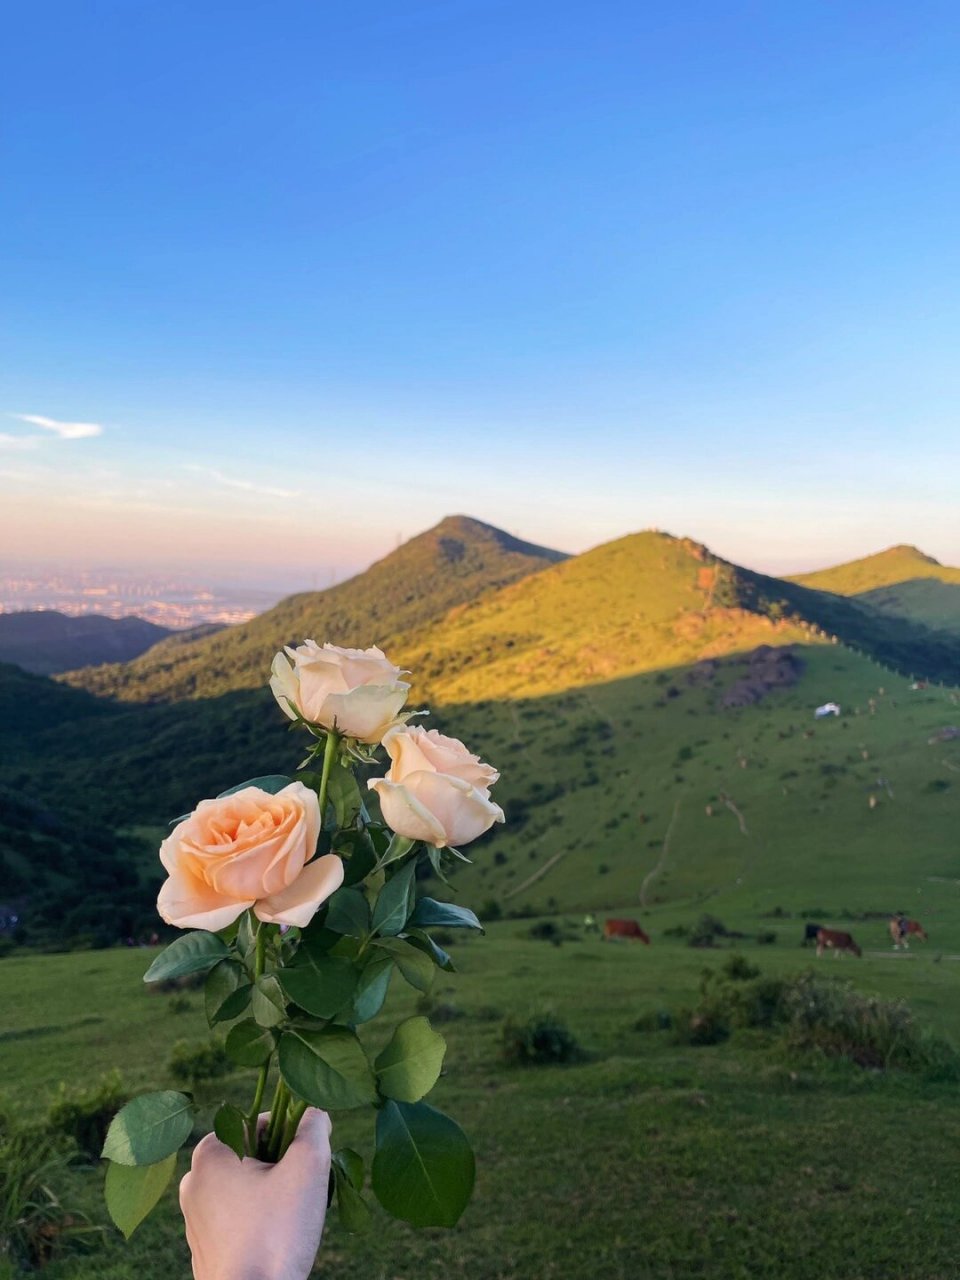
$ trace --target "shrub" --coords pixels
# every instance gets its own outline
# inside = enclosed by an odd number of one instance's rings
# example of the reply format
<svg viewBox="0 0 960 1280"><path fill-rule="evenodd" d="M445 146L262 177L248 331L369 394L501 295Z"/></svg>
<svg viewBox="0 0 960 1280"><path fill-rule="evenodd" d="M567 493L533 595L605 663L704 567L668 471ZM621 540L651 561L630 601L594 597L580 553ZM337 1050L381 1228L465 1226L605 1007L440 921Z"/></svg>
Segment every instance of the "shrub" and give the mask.
<svg viewBox="0 0 960 1280"><path fill-rule="evenodd" d="M550 920L545 920L534 924L528 931L528 936L533 939L547 941L558 947L562 944L563 938L562 931L556 923Z"/></svg>
<svg viewBox="0 0 960 1280"><path fill-rule="evenodd" d="M777 933L773 930L766 929L758 931L756 935L756 940L759 945L775 945L777 938Z"/></svg>
<svg viewBox="0 0 960 1280"><path fill-rule="evenodd" d="M46 1118L46 1128L52 1135L64 1135L73 1141L81 1154L87 1159L94 1162L99 1160L109 1126L114 1116L129 1099L129 1093L124 1086L119 1072L115 1070L101 1077L100 1081L86 1086L70 1086L61 1082L55 1099L48 1110Z"/></svg>
<svg viewBox="0 0 960 1280"><path fill-rule="evenodd" d="M175 1079L180 1083L193 1085L225 1075L234 1069L223 1044L216 1040L202 1041L190 1041L182 1040L175 1043L168 1061L168 1068Z"/></svg>
<svg viewBox="0 0 960 1280"><path fill-rule="evenodd" d="M727 931L724 925L716 918L708 914L704 913L690 930L688 937L688 945L692 947L713 947L717 938L727 936Z"/></svg>
<svg viewBox="0 0 960 1280"><path fill-rule="evenodd" d="M760 973L759 968L739 953L732 953L722 965L721 971L725 977L733 981L746 981L757 977Z"/></svg>
<svg viewBox="0 0 960 1280"><path fill-rule="evenodd" d="M699 1046L713 1045L728 1039L730 1032L730 1027L724 1019L720 1010L706 1005L701 1005L697 1010L682 1009L673 1022L674 1038L676 1043L684 1045Z"/></svg>
<svg viewBox="0 0 960 1280"><path fill-rule="evenodd" d="M523 1022L509 1017L504 1024L502 1032L502 1050L505 1061L513 1065L534 1065L567 1064L584 1060L585 1055L577 1040L560 1018L549 1012L533 1015Z"/></svg>

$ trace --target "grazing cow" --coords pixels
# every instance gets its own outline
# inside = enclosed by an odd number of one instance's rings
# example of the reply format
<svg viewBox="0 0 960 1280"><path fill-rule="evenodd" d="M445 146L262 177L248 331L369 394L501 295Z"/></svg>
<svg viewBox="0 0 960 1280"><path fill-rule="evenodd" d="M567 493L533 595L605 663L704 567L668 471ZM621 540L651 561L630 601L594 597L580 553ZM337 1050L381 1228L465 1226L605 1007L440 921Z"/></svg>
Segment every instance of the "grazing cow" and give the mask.
<svg viewBox="0 0 960 1280"><path fill-rule="evenodd" d="M650 946L650 938L635 920L629 919L605 919L603 929L603 936L604 940L619 938L638 940Z"/></svg>
<svg viewBox="0 0 960 1280"><path fill-rule="evenodd" d="M816 942L819 932L823 926L816 923L806 923L804 927L804 936L801 945L805 947L811 942Z"/></svg>
<svg viewBox="0 0 960 1280"><path fill-rule="evenodd" d="M909 949L909 937L914 936L925 943L929 938L919 921L908 919L900 915L891 918L889 922L889 930L895 951L902 946L904 950Z"/></svg>
<svg viewBox="0 0 960 1280"><path fill-rule="evenodd" d="M817 956L821 957L825 949L833 949L837 957L842 952L848 951L859 957L863 954L861 950L848 932L827 929L822 927L817 934Z"/></svg>

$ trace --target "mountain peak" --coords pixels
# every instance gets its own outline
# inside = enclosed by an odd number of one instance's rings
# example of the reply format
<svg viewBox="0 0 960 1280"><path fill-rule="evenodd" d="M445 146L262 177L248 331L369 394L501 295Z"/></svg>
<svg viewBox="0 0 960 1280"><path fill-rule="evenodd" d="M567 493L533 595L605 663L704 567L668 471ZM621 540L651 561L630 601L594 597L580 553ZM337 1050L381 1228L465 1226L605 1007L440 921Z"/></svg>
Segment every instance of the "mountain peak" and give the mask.
<svg viewBox="0 0 960 1280"><path fill-rule="evenodd" d="M552 563L568 558L565 553L525 541L506 531L465 514L457 514L444 517L438 524L412 538L397 550L416 544L424 545L448 542L463 544L463 550L470 546L479 548L484 546L503 552L533 557ZM446 546L449 559L459 559L456 546Z"/></svg>

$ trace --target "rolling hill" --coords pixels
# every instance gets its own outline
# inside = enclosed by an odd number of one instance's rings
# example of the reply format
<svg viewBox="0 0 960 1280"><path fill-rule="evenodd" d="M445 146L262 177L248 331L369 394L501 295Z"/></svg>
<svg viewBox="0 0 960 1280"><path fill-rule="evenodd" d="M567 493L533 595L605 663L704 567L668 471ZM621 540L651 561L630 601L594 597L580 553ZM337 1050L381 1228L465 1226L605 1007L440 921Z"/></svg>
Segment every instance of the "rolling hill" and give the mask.
<svg viewBox="0 0 960 1280"><path fill-rule="evenodd" d="M457 515L418 535L356 577L324 591L293 595L246 624L172 648L168 644L138 661L70 673L66 681L97 694L127 701L176 701L187 698L205 698L240 689L261 687L275 652L284 645L319 636L341 644L383 644L443 616L450 609L565 559L563 553L523 542L502 531L467 517Z"/></svg>
<svg viewBox="0 0 960 1280"><path fill-rule="evenodd" d="M887 615L920 623L932 629L960 635L960 569L945 566L911 545L898 545L868 557L804 575L795 576L791 581L820 590L850 597Z"/></svg>
<svg viewBox="0 0 960 1280"><path fill-rule="evenodd" d="M97 615L69 616L53 610L0 613L0 662L14 663L27 672L47 675L63 672L73 667L113 662L123 663L135 658L172 633L168 629L135 616L114 619Z"/></svg>
<svg viewBox="0 0 960 1280"><path fill-rule="evenodd" d="M648 908L748 892L759 908L889 909L890 901L960 874L953 849L960 743L928 741L960 717L956 693L948 688L910 692L905 666L958 681L956 645L904 619L889 618L842 596L740 570L690 540L645 532L561 561L510 551L534 560L539 571L466 601L462 579L442 580L432 605L427 583L411 601L409 583L398 590L396 616L407 629L388 636L382 600L378 614L390 656L413 671L413 704L428 702L434 725L461 737L503 771L498 793L509 823L475 846L475 865L462 871L463 892L495 909L601 909L626 904ZM244 777L294 768L302 749L265 688L279 618L271 611L268 631L249 626L187 646L192 664L163 683L145 657L131 664L122 702L7 670L0 697L36 710L17 734L18 756L3 752L0 781L35 803L52 768L60 805L113 829L158 824ZM374 586L360 577L356 596L310 597L308 607L329 611L283 638L369 643L378 620L364 617L361 604ZM246 636L232 674L211 643ZM842 717L814 723L813 708L826 700L842 704ZM423 562L436 569L440 538L432 538ZM384 589L399 584L396 572L383 574ZM323 618L340 619L332 635Z"/></svg>

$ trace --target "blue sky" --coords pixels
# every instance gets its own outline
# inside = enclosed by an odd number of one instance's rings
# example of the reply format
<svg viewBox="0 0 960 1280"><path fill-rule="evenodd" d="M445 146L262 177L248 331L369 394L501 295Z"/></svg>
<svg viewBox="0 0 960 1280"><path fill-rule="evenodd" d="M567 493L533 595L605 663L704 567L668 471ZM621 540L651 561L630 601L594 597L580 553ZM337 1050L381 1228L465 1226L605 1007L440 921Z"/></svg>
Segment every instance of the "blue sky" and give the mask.
<svg viewBox="0 0 960 1280"><path fill-rule="evenodd" d="M776 572L815 566L908 540L946 561L960 562L956 491L959 398L960 12L951 4L817 3L427 3L87 3L20 4L5 30L0 222L0 536L11 554L81 564L142 563L297 582L358 567L451 511L466 512L572 552L644 526L697 536L727 557Z"/></svg>

